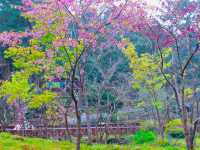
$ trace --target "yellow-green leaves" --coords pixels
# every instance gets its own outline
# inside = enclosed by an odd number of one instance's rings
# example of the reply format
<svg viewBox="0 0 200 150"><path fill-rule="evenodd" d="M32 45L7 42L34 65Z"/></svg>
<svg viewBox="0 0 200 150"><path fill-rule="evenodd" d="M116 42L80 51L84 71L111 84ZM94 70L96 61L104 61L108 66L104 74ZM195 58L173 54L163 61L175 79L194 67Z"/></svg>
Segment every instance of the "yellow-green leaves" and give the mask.
<svg viewBox="0 0 200 150"><path fill-rule="evenodd" d="M172 66L172 62L170 60L172 53L172 48L164 48L162 51L162 55L163 59L162 57L163 61L163 69L164 69L168 68ZM158 57L160 57L159 55Z"/></svg>
<svg viewBox="0 0 200 150"><path fill-rule="evenodd" d="M127 56L130 61L130 65L138 63L137 62L138 56L136 52L136 50L133 44L129 43L128 44L126 48L123 48L123 53Z"/></svg>
<svg viewBox="0 0 200 150"><path fill-rule="evenodd" d="M80 42L76 47L71 47L65 46L63 45L56 48L56 50L52 50L54 54L53 53L53 57L49 58L46 59L52 61L48 61L47 70L48 73L46 74L53 76L58 76L59 74L59 77L66 78L68 73L72 70L71 69L76 62L78 58L81 54L82 53L84 48L83 43L84 42ZM58 74L58 72L56 70L58 69L56 68L62 68L63 72Z"/></svg>
<svg viewBox="0 0 200 150"><path fill-rule="evenodd" d="M12 77L10 81L6 81L2 83L2 85L0 89L0 97L5 96L7 96L7 103L11 104L12 103L16 100L21 100L27 103L29 108L37 108L43 105L44 104L46 104L55 99L56 95L56 94L50 91L46 90L41 93L37 94L38 93L32 90L32 89L34 85L30 83L29 82L29 74L28 74L25 72L16 72Z"/></svg>
<svg viewBox="0 0 200 150"><path fill-rule="evenodd" d="M184 93L187 98L191 98L193 94L193 90L190 88L186 88L184 91Z"/></svg>
<svg viewBox="0 0 200 150"><path fill-rule="evenodd" d="M33 94L31 98L32 99L29 104L28 103L29 108L38 108L42 106L43 104L47 104L52 101L56 98L56 94L50 91L46 90L44 91L40 94Z"/></svg>
<svg viewBox="0 0 200 150"><path fill-rule="evenodd" d="M31 86L28 81L28 77L30 77L24 72L17 72L13 75L12 76L11 81L7 81L3 82L1 87L0 90L0 96L6 96L8 97L7 101L9 104L15 101L15 100L19 100L23 99L24 101L28 100L29 96L29 92L31 88Z"/></svg>
<svg viewBox="0 0 200 150"><path fill-rule="evenodd" d="M42 36L40 40L41 40L41 43L46 44L53 42L54 38L55 40L55 35L50 32L49 31L46 35Z"/></svg>
<svg viewBox="0 0 200 150"><path fill-rule="evenodd" d="M126 55L129 60L129 64L132 71L133 76L134 80L132 86L134 89L138 90L142 93L148 94L149 97L148 97L151 102L151 104L155 109L160 110L164 107L162 101L159 96L158 92L161 91L167 81L165 79L161 72L161 66L164 70L166 69L170 67L171 67L170 56L172 52L171 48L167 48L162 51L162 56L164 60L164 63L160 62L160 55L157 54L143 53L139 55L136 51L134 45L126 40L124 43L127 44L123 49L123 53ZM168 74L166 74L166 77L168 77Z"/></svg>
<svg viewBox="0 0 200 150"><path fill-rule="evenodd" d="M163 85L165 82L164 78L160 75L160 64L156 56L146 53L140 55L140 56L138 55L134 46L134 45L129 42L126 48L123 49L124 54L127 56L130 62L130 68L132 69L134 80L133 87L134 89L147 88L153 88L157 90L161 89ZM166 54L168 54L168 51L166 51Z"/></svg>
<svg viewBox="0 0 200 150"><path fill-rule="evenodd" d="M171 49L173 48L164 48L162 52L164 58L165 58L171 55L173 50Z"/></svg>
<svg viewBox="0 0 200 150"><path fill-rule="evenodd" d="M153 102L153 106L157 108L158 109L162 109L163 106L161 105L163 105L160 100L155 100L157 101Z"/></svg>
<svg viewBox="0 0 200 150"><path fill-rule="evenodd" d="M12 58L14 62L15 63L13 63L15 67L21 69L26 70L25 72L35 73L40 71L40 67L37 63L38 61L43 59L45 55L44 52L38 50L32 47L12 47L5 51L5 57L8 58Z"/></svg>
<svg viewBox="0 0 200 150"><path fill-rule="evenodd" d="M78 45L74 48L74 52L77 53L75 54L79 56L83 50L84 49L84 45L83 41L80 41Z"/></svg>
<svg viewBox="0 0 200 150"><path fill-rule="evenodd" d="M137 82L133 82L132 87L134 89L139 90L141 87L141 85Z"/></svg>
<svg viewBox="0 0 200 150"><path fill-rule="evenodd" d="M12 58L14 66L21 71L16 72L12 75L11 79L2 83L2 85L0 89L0 96L7 96L7 102L10 103L14 102L16 100L20 100L25 102L29 105L27 106L34 108L39 107L43 104L45 104L54 99L55 94L50 91L42 91L44 92L38 94L38 92L34 90L35 86L30 80L33 74L34 75L38 75L42 73L45 61L44 61L46 57L45 52L39 50L34 47L28 46L30 47L12 47L8 49L5 53L6 58ZM51 36L48 35L46 40L51 40ZM37 40L33 40L36 44L37 44Z"/></svg>
<svg viewBox="0 0 200 150"><path fill-rule="evenodd" d="M176 131L178 131L181 132L179 131L183 132L183 130L182 125L183 127L182 122L180 119L176 119L169 121L166 125L165 132L168 133Z"/></svg>

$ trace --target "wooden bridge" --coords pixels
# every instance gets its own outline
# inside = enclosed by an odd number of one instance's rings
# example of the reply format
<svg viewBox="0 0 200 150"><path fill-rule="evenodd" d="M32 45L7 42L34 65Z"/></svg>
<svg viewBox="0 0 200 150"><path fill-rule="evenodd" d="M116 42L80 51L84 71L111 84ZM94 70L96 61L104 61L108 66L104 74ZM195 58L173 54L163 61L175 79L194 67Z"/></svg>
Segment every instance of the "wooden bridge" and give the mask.
<svg viewBox="0 0 200 150"><path fill-rule="evenodd" d="M18 130L10 129L6 129L6 131L16 135L32 137L51 138L63 139L66 137L67 133L67 132L66 128L38 128L34 129L30 129L22 130L23 129ZM126 124L128 125L122 124L109 124L107 125L103 125L95 127L95 126L90 127L90 133L94 136L98 134L99 133L106 133L110 135L129 135L134 133L138 130L139 126L136 124ZM77 128L72 126L68 128L70 135L75 136L76 136L77 132ZM88 131L87 132L88 128L86 126L82 126L81 129L81 135L83 136L87 135Z"/></svg>

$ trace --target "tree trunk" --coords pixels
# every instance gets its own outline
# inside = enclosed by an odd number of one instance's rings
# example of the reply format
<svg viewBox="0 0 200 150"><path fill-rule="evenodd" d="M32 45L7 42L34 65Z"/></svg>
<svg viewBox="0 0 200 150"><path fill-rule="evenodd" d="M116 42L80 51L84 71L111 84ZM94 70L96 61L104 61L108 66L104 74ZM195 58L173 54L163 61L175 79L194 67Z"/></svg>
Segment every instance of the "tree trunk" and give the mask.
<svg viewBox="0 0 200 150"><path fill-rule="evenodd" d="M192 141L190 137L190 131L188 126L187 119L185 115L186 115L185 112L186 114L185 110L183 110L183 114L182 118L184 131L185 137L185 139L187 150L193 150L193 144L191 143L194 143L190 141Z"/></svg>
<svg viewBox="0 0 200 150"><path fill-rule="evenodd" d="M190 145L189 143L190 149L188 150L193 150L194 148L194 141L197 129L197 125L199 124L200 118L197 118L194 122L193 127L190 128L190 133L191 131L190 136Z"/></svg>
<svg viewBox="0 0 200 150"><path fill-rule="evenodd" d="M184 101L183 99L182 104L182 119L183 125L185 136L185 138L187 150L194 150L194 139L196 130L196 126L195 124L194 128L189 125L188 122L189 117L188 119L187 107L186 109Z"/></svg>
<svg viewBox="0 0 200 150"><path fill-rule="evenodd" d="M80 132L81 128L81 118L79 108L79 104L78 104L79 102L76 98L74 90L75 89L74 84L75 80L76 66L77 65L76 63L73 69L71 80L71 94L75 107L75 111L77 122L77 126L76 124L77 128L77 132L76 134L77 138L76 145L76 150L80 150L80 146L81 134L81 130Z"/></svg>
<svg viewBox="0 0 200 150"><path fill-rule="evenodd" d="M189 132L187 131L185 131L185 134L186 138L185 136L187 150L194 150L194 139L192 139Z"/></svg>
<svg viewBox="0 0 200 150"><path fill-rule="evenodd" d="M92 140L91 133L92 135L91 130L90 120L89 107L88 100L86 100L87 105L86 103L87 107L86 114L87 126L87 130L88 140L88 144L92 144Z"/></svg>
<svg viewBox="0 0 200 150"><path fill-rule="evenodd" d="M185 136L185 138L187 150L194 150L194 142L193 144L194 139L192 135L193 134L193 130L192 128L194 127L191 127L190 122L192 120L188 120L190 119L189 110L186 106L185 101L185 91L184 93L185 88L183 82L182 84L183 86L180 91L180 92L182 92L177 95L181 98L182 106L181 104L182 118L183 125ZM185 81L183 80L184 78L182 77L182 81Z"/></svg>
<svg viewBox="0 0 200 150"><path fill-rule="evenodd" d="M152 89L153 103L154 105L155 103L154 107L156 112L156 118L158 122L158 130L160 135L162 139L163 141L164 139L164 131L163 122L162 122L160 113L159 109L156 105L157 101L157 96L155 91L153 90L155 89Z"/></svg>
<svg viewBox="0 0 200 150"><path fill-rule="evenodd" d="M67 132L67 138L69 138L70 141L73 141L71 140L71 135L69 130L69 124L68 124L68 111L66 110L66 112L65 112L65 127ZM67 108L66 108L67 109Z"/></svg>
<svg viewBox="0 0 200 150"><path fill-rule="evenodd" d="M75 102L75 107L77 122L77 137L76 146L76 150L80 150L80 146L81 136L81 118L80 113L78 109L78 104L79 103Z"/></svg>
<svg viewBox="0 0 200 150"><path fill-rule="evenodd" d="M84 48L80 55L76 59L73 66L70 67L72 67L71 82L71 93L72 99L74 103L75 106L75 110L77 122L77 137L76 146L76 150L80 150L81 133L81 118L79 108L79 102L80 102L76 97L75 91L73 91L77 88L75 88L76 72L77 67L81 58L81 57L86 49ZM83 83L85 82L79 81L82 83ZM82 75L79 76L82 78ZM81 89L83 90L83 86ZM80 73L81 75L83 72L81 74L81 70ZM81 84L82 86L84 85L82 84Z"/></svg>
<svg viewBox="0 0 200 150"><path fill-rule="evenodd" d="M158 109L156 106L156 111L158 122L159 128L158 126L159 132L159 133L162 139L164 140L164 133L163 124L161 120L160 114Z"/></svg>
<svg viewBox="0 0 200 150"><path fill-rule="evenodd" d="M16 122L15 127L18 131L20 129L24 126L25 116L25 106L23 105L24 104L19 101L16 101L15 105L16 109L16 119L15 117Z"/></svg>
<svg viewBox="0 0 200 150"><path fill-rule="evenodd" d="M111 123L112 113L112 109L109 113L105 123L105 143L106 145L109 137L109 124Z"/></svg>
<svg viewBox="0 0 200 150"><path fill-rule="evenodd" d="M197 118L200 117L199 102L199 100L196 100L196 109L197 115L196 116Z"/></svg>
<svg viewBox="0 0 200 150"><path fill-rule="evenodd" d="M96 112L96 132L97 130L96 135L96 140L100 142L100 137L99 139L101 131L98 130L102 128L100 126L98 129L98 127L100 120L100 100L99 95L97 99ZM100 132L100 133L99 134L99 132Z"/></svg>
<svg viewBox="0 0 200 150"><path fill-rule="evenodd" d="M166 112L166 119L167 121L170 120L170 115L169 104L168 106L167 102L164 101L165 108ZM167 95L167 101L169 101L169 97Z"/></svg>

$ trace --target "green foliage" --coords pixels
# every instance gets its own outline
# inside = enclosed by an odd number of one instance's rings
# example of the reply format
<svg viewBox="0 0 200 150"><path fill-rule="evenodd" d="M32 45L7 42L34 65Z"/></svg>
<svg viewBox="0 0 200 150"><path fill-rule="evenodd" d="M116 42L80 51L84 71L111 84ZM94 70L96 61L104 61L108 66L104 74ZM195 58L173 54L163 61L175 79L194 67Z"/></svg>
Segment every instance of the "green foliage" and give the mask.
<svg viewBox="0 0 200 150"><path fill-rule="evenodd" d="M43 62L45 58L45 53L30 46L28 47L12 47L5 51L5 57L13 59L13 63L15 67L19 70L12 75L10 80L6 81L3 82L1 87L0 90L0 95L1 97L6 96L8 97L7 102L10 104L14 102L16 100L21 100L27 103L29 107L34 108L39 107L44 104L46 104L55 98L55 94L50 91L47 91L39 92L35 89L36 87L35 83L30 82L32 75L41 74L44 66L43 67Z"/></svg>
<svg viewBox="0 0 200 150"><path fill-rule="evenodd" d="M156 139L156 134L152 131L150 131L140 130L136 132L131 138L132 141L137 144L141 144L154 142Z"/></svg>
<svg viewBox="0 0 200 150"><path fill-rule="evenodd" d="M166 124L165 133L167 134L174 138L184 138L184 133L182 123L180 119L175 119L170 121Z"/></svg>
<svg viewBox="0 0 200 150"><path fill-rule="evenodd" d="M179 148L171 146L167 146L166 148L165 146L165 150L179 150ZM182 148L182 150L183 150L183 149Z"/></svg>
<svg viewBox="0 0 200 150"><path fill-rule="evenodd" d="M8 139L12 137L12 134L4 132L1 132L0 135L1 138L5 138Z"/></svg>
<svg viewBox="0 0 200 150"><path fill-rule="evenodd" d="M179 127L182 127L182 121L179 119L175 119L170 121L166 124L166 128L165 131L168 132L174 130L176 130L177 127L179 130L184 130Z"/></svg>
<svg viewBox="0 0 200 150"><path fill-rule="evenodd" d="M53 28L50 27L49 29L45 28L44 24L39 20L34 20L35 28L41 29L44 28L45 33L42 37L31 39L29 44L27 46L23 45L17 45L14 47L10 47L5 53L5 58L13 60L13 64L16 69L12 76L10 80L3 82L0 91L0 95L1 97L5 96L9 97L7 101L9 104L14 102L16 100L20 100L26 102L27 106L31 108L37 108L45 104L46 104L55 99L56 94L52 92L45 89L45 84L39 85L33 78L33 76L37 76L37 80L41 83L45 83L48 77L62 77L66 78L69 71L79 55L81 55L84 48L83 41L79 42L76 47L73 48L66 46L66 44L56 46L52 43L59 39L65 38L53 32ZM29 18L31 21L35 18Z"/></svg>
<svg viewBox="0 0 200 150"><path fill-rule="evenodd" d="M124 51L125 51L125 55L127 55L130 61L130 67L132 68L134 79L133 88L137 89L144 88L149 88L153 87L159 90L162 86L163 81L164 82L163 78L160 78L159 75L159 65L158 61L149 54L142 54L139 57L133 45L130 44Z"/></svg>
<svg viewBox="0 0 200 150"><path fill-rule="evenodd" d="M0 32L7 31L20 31L25 29L26 26L27 28L28 21L24 18L21 15L20 11L15 8L14 6L17 5L19 6L21 4L21 0L1 0L0 3Z"/></svg>
<svg viewBox="0 0 200 150"><path fill-rule="evenodd" d="M129 61L129 65L132 70L133 78L134 80L132 86L135 89L139 92L148 95L149 97L144 99L149 99L149 103L140 103L142 107L146 106L147 107L150 103L150 107L152 107L157 110L162 110L163 106L162 98L160 97L159 93L163 88L166 83L166 81L164 77L161 72L161 67L163 67L163 69L167 69L171 64L170 60L168 60L171 55L172 51L170 48L163 49L162 54L163 52L163 59L166 60L164 63L160 62L160 58L158 54L156 53L151 54L149 53L142 53L139 55L136 50L134 45L131 43L126 39L125 38L122 42L126 43L126 47L122 48L123 52L128 59ZM168 76L168 74L165 75Z"/></svg>
<svg viewBox="0 0 200 150"><path fill-rule="evenodd" d="M32 47L16 47L12 47L5 51L5 58L9 58L13 59L14 63L13 61L14 66L18 69L22 69L26 72L29 72L30 74L39 72L41 69L41 65L37 64L36 62L40 60L44 59L44 52L39 51Z"/></svg>
<svg viewBox="0 0 200 150"><path fill-rule="evenodd" d="M116 97L112 91L106 90L104 91L102 91L102 103L107 103L105 102L110 101L111 102L116 100Z"/></svg>
<svg viewBox="0 0 200 150"><path fill-rule="evenodd" d="M170 132L169 135L174 138L178 138L183 139L185 137L184 132L178 130L176 131Z"/></svg>
<svg viewBox="0 0 200 150"><path fill-rule="evenodd" d="M166 82L160 71L160 64L161 66L160 60L158 56L154 54L144 53L138 55L134 46L134 45L127 40L126 39L124 40L128 42L127 47L123 48L123 51L125 55L129 59L130 63L130 67L132 70L134 79L133 88L138 89L142 89L146 88L147 90L151 89L160 90ZM166 59L170 56L172 51L168 48L167 50L167 48L163 50L163 55L164 59ZM166 62L169 64L163 64L164 69L165 68L170 66L172 64L168 61Z"/></svg>
<svg viewBox="0 0 200 150"><path fill-rule="evenodd" d="M57 150L55 149L64 150L75 150L75 144L71 143L67 141L55 141L46 139L32 138L27 138L18 136L14 136L9 133L0 133L0 149L3 150ZM101 144L95 144L91 145L81 144L81 150L185 150L185 145L183 144L177 146L177 147L170 145L159 145L159 143L151 143L139 144L139 145L134 143L134 144L127 145ZM184 141L180 141L181 144Z"/></svg>
<svg viewBox="0 0 200 150"><path fill-rule="evenodd" d="M153 120L143 120L145 121L140 121L140 128L146 131L155 131L156 129L155 125L155 121Z"/></svg>
<svg viewBox="0 0 200 150"><path fill-rule="evenodd" d="M159 138L161 139L158 139L156 143L161 146L164 147L170 146L170 143L165 139Z"/></svg>
<svg viewBox="0 0 200 150"><path fill-rule="evenodd" d="M47 44L53 42L54 38L55 40L55 35L49 32L41 38L40 42L44 44Z"/></svg>
<svg viewBox="0 0 200 150"><path fill-rule="evenodd" d="M128 140L125 138L110 138L107 140L107 144L128 144Z"/></svg>
<svg viewBox="0 0 200 150"><path fill-rule="evenodd" d="M0 96L8 96L7 102L10 104L16 100L20 100L22 99L26 101L29 97L29 92L31 88L31 86L28 81L28 75L26 73L22 72L17 72L13 75L12 76L11 81L5 81L0 88Z"/></svg>
<svg viewBox="0 0 200 150"><path fill-rule="evenodd" d="M128 40L129 38L131 42L133 42L136 48L138 53L140 54L146 52L152 53L151 52L153 51L152 47L153 49L152 42L147 38L149 37L147 37L142 34L137 32L135 33L136 32L132 33L133 32L127 34Z"/></svg>
<svg viewBox="0 0 200 150"><path fill-rule="evenodd" d="M48 32L46 34L41 37L37 39L32 39L30 40L32 45L37 45L37 46L41 48L39 49L46 50L53 48L52 42L53 42L54 39L55 41L56 35L52 34L54 33ZM36 25L38 25L37 23Z"/></svg>
<svg viewBox="0 0 200 150"><path fill-rule="evenodd" d="M44 91L40 94L33 94L31 98L32 99L29 104L28 106L31 108L38 108L43 105L46 104L47 104L56 98L56 94L50 91L46 90Z"/></svg>
<svg viewBox="0 0 200 150"><path fill-rule="evenodd" d="M16 73L12 75L11 81L5 81L0 88L0 97L7 96L7 103L11 104L12 103L16 100L21 100L27 103L30 108L37 108L43 105L44 104L46 104L55 99L56 95L55 93L46 90L41 93L37 94L38 93L33 90L34 88L34 84L31 84L29 81L29 74L25 72L16 72Z"/></svg>
<svg viewBox="0 0 200 150"><path fill-rule="evenodd" d="M191 88L186 88L184 91L184 93L187 98L191 98L194 92L193 91Z"/></svg>

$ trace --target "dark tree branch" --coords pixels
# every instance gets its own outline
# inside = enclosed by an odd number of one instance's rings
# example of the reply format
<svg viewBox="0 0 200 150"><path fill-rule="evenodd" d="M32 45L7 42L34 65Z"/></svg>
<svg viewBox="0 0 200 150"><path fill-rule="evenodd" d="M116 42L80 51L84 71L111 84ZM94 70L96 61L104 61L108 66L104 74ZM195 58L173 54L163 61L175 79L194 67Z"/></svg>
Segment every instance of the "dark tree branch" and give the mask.
<svg viewBox="0 0 200 150"><path fill-rule="evenodd" d="M188 66L192 60L192 59L199 50L199 43L197 43L195 50L192 52L185 65L184 65L180 75L183 77L186 70Z"/></svg>
<svg viewBox="0 0 200 150"><path fill-rule="evenodd" d="M161 65L160 69L162 74L164 78L171 87L173 90L175 94L176 101L179 109L181 112L181 108L178 95L178 92L176 88L172 82L168 79L164 71L164 59L161 48L160 48L158 44L158 48L161 60Z"/></svg>

